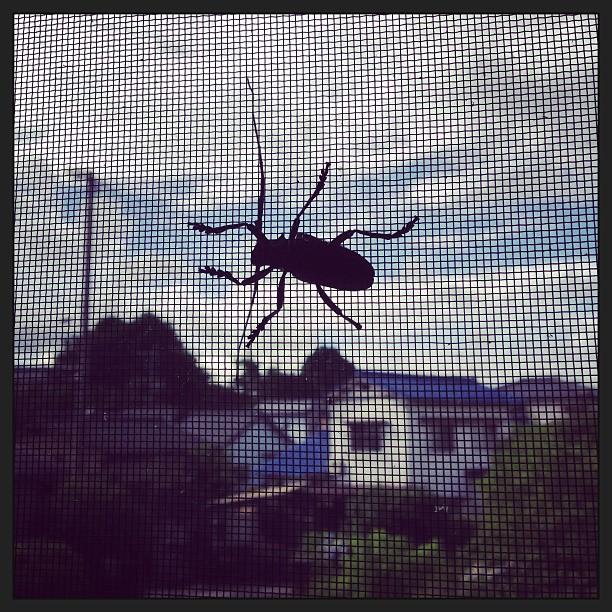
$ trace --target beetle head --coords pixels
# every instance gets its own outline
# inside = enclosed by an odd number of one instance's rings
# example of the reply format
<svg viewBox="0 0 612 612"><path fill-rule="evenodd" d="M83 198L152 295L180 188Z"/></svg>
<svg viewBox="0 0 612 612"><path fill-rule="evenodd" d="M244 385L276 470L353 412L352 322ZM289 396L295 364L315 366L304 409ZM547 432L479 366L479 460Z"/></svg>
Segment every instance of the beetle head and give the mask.
<svg viewBox="0 0 612 612"><path fill-rule="evenodd" d="M282 234L279 238L273 240L263 239L258 239L251 255L251 263L255 266L259 267L269 265L277 267L284 259L285 247L288 241Z"/></svg>

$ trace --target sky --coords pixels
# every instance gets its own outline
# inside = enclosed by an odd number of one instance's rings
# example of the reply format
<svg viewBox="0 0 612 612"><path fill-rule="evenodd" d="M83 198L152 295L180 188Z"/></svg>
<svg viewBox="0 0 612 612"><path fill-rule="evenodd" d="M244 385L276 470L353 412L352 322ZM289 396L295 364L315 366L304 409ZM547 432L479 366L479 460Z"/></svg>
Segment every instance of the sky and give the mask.
<svg viewBox="0 0 612 612"><path fill-rule="evenodd" d="M253 358L263 368L298 371L307 355L320 346L333 346L359 368L411 373L469 376L494 386L529 376L553 375L597 385L597 19L595 15L25 15L15 15L15 363L27 365L50 365L66 339L78 332L81 314L85 187L81 172L93 172L98 182L94 213L92 323L107 315L131 319L149 311L172 323L186 347L218 382L230 382L237 358ZM314 286L290 279L284 306L248 351L237 352L253 291L197 273L198 266L209 265L245 278L254 272L249 259L255 240L246 230L205 237L189 228L189 221L218 225L256 219L259 180L252 112L259 126L266 176L265 233L272 238L286 232L315 185L324 162L332 162L324 190L304 216L300 230L328 240L348 229L395 232L417 214L420 220L409 234L392 242L356 236L344 245L366 257L377 271L374 286L365 292L326 291L344 313L363 324L359 332L324 306ZM261 281L249 330L275 307L278 271Z"/></svg>

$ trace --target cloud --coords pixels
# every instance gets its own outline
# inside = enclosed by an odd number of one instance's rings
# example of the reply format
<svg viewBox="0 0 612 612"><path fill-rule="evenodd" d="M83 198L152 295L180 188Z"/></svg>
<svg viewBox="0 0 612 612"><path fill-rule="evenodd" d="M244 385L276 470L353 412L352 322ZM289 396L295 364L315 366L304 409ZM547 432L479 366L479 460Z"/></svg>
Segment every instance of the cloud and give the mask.
<svg viewBox="0 0 612 612"><path fill-rule="evenodd" d="M333 162L326 187L302 222L303 230L328 239L351 227L391 232L418 214L422 221L401 241L354 238L346 245L367 257L378 271L375 286L366 293L328 292L344 312L365 324L360 333L329 311L312 287L291 280L286 305L254 345L252 354L269 367L296 368L320 343L333 343L360 367L468 375L491 381L549 372L595 380L597 125L596 17L589 15L305 15L192 16L186 15L20 15L16 40L16 157L15 295L17 358L50 357L63 338L78 330L82 290L83 192L69 171L92 170L100 182L95 217L93 318L113 314L130 318L148 309L172 322L203 365L223 379L230 378L252 291L197 274L197 267L205 263L247 277L252 237L242 230L208 238L187 228L189 220L217 225L254 219L260 182L251 112L256 112L263 148L267 186L265 228L271 236L286 230L312 191L323 162ZM249 329L275 306L275 276L262 282ZM245 85L248 75L256 91L255 106ZM61 31L63 44L44 32Z"/></svg>

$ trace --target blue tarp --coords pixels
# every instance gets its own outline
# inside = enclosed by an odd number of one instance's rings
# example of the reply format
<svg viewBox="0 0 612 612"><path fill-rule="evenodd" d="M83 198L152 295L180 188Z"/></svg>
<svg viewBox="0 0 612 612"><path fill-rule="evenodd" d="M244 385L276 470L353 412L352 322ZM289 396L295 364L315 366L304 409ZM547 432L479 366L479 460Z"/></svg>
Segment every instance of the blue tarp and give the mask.
<svg viewBox="0 0 612 612"><path fill-rule="evenodd" d="M320 430L303 442L292 446L277 455L258 464L254 469L261 478L279 477L288 478L305 478L310 476L327 474L329 465L329 435L327 431Z"/></svg>
<svg viewBox="0 0 612 612"><path fill-rule="evenodd" d="M463 377L411 375L396 373L357 371L355 375L371 384L377 385L405 400L426 404L443 404L459 406L506 406L514 408L522 408L524 404L521 398L499 390L487 387L473 379Z"/></svg>

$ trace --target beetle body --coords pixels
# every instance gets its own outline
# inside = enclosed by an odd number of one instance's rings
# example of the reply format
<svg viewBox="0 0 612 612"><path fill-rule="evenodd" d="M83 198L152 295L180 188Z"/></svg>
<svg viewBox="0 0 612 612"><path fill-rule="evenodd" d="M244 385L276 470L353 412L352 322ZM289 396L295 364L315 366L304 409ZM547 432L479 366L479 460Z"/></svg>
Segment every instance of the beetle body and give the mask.
<svg viewBox="0 0 612 612"><path fill-rule="evenodd" d="M363 257L341 245L355 234L377 239L392 240L407 234L418 221L417 216L397 231L387 233L355 229L346 230L329 242L300 232L299 227L303 215L322 191L325 184L331 163L325 163L314 190L293 221L288 238L283 235L275 239L268 239L263 230L266 185L263 158L257 123L253 112L252 121L257 145L260 186L257 204L257 218L255 222L235 222L215 228L200 222L189 222L189 226L201 233L208 235L222 234L228 231L245 228L257 239L251 255L251 262L256 268L255 274L240 281L229 272L206 266L199 268L200 272L214 277L221 278L242 286L253 285L253 290L247 320L240 342L239 349L242 345L251 315L259 281L275 270L281 271L277 292L277 307L261 321L249 335L246 347L248 348L266 326L283 308L286 277L289 274L302 281L314 285L320 297L327 307L358 330L362 329L362 325L344 314L325 292L324 287L352 291L368 290L373 284L375 275L373 266ZM247 84L254 98L254 92L248 79Z"/></svg>
<svg viewBox="0 0 612 612"><path fill-rule="evenodd" d="M303 282L341 290L355 291L368 289L373 285L375 273L371 264L362 256L340 245L331 243L307 234L298 233L292 241L282 236L273 240L258 240L251 257L252 264L256 266L270 266L287 272Z"/></svg>

